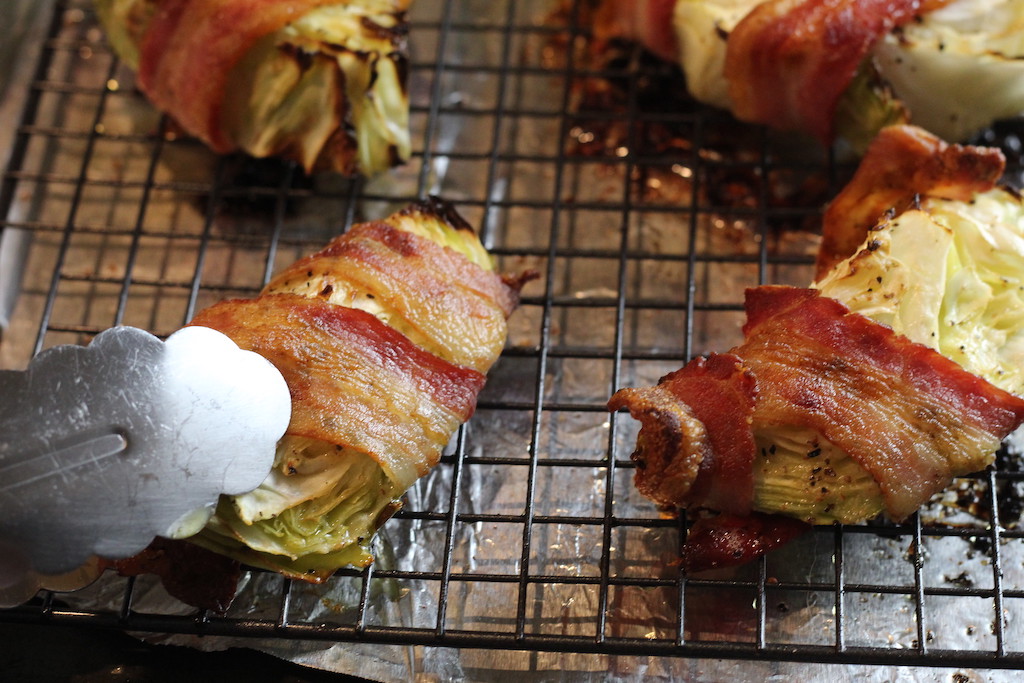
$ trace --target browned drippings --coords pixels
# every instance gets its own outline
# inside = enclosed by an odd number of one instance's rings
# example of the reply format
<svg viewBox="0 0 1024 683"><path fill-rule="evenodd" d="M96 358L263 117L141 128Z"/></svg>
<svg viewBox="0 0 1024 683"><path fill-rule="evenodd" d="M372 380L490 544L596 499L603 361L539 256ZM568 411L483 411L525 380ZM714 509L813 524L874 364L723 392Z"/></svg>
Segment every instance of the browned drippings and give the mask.
<svg viewBox="0 0 1024 683"><path fill-rule="evenodd" d="M597 40L581 28L579 37L569 43L570 30L552 32L543 52L545 67L554 71L565 69L571 56L574 76L564 153L569 156L608 159L609 165L620 165L627 156L634 168L629 178L639 201L664 204L677 201L683 209L693 203L727 214L733 210L753 212L772 230L820 230L820 217L816 211L826 203L838 180L829 174L827 152L808 139L785 136L734 119L727 113L699 103L688 94L682 70L628 42ZM570 27L575 18L564 7L553 14L550 25ZM589 4L584 2L574 22L581 27L587 27ZM809 209L804 212L774 211L778 209ZM782 155L796 152L793 159ZM694 194L694 180L700 181Z"/></svg>

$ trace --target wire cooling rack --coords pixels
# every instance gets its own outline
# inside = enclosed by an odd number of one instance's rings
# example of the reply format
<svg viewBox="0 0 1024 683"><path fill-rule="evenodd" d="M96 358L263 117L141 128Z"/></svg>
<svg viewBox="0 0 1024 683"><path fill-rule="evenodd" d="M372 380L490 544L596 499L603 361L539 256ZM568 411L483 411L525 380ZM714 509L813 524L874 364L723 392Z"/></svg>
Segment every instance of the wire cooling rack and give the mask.
<svg viewBox="0 0 1024 683"><path fill-rule="evenodd" d="M3 368L20 368L40 349L62 343L83 343L108 326L127 323L166 335L216 299L255 294L273 272L323 244L357 220L376 218L428 194L441 194L475 225L503 271L538 270L511 322L510 343L483 393L477 413L386 529L374 567L342 571L322 588L256 572L225 615L153 605L146 580L106 576L88 599L45 592L25 606L0 612L0 621L98 627L140 633L233 638L232 642L413 645L525 653L538 668L536 653L807 662L1014 668L1024 665L1024 555L1018 463L1003 456L995 469L961 481L908 523L823 528L746 568L689 577L674 564L686 524L662 517L632 489L630 456L637 427L624 415L609 415L604 404L616 387L649 384L699 352L727 348L740 339L742 288L765 282L805 285L810 281L820 209L851 171L836 152L746 126L685 99L679 73L628 46L596 47L587 30L585 4L503 0L419 0L412 14L411 94L415 152L408 165L372 182L306 175L278 162L214 156L151 109L134 89L132 74L111 55L86 1L58 1L0 187L0 218L10 261L4 284L22 283L0 347ZM1005 145L1013 173L1020 173L1018 124L1010 122L984 140Z"/></svg>

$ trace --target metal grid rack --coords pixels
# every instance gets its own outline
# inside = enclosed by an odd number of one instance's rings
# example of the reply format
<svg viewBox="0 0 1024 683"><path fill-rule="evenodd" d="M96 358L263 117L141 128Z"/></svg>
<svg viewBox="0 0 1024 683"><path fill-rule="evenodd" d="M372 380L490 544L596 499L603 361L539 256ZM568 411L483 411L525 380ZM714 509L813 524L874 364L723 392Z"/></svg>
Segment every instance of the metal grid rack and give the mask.
<svg viewBox="0 0 1024 683"><path fill-rule="evenodd" d="M951 515L940 503L906 523L824 528L742 570L688 577L672 564L686 524L662 517L632 489L630 453L636 426L603 406L616 387L651 383L696 353L729 346L738 340L743 288L765 281L801 285L809 282L821 206L850 171L830 153L744 125L684 99L677 72L625 47L593 56L581 1L553 13L541 0L420 0L413 13L411 78L415 151L409 165L373 182L307 176L288 164L215 156L176 132L133 91L131 73L110 54L85 0L58 2L0 190L0 225L24 267L22 290L0 346L1 367L22 367L35 352L57 343L81 343L113 324L132 324L164 335L182 324L198 309L226 296L251 295L280 267L315 249L356 220L379 216L425 194L442 194L479 230L504 271L535 267L543 277L526 288L503 358L494 370L475 417L386 530L396 537L433 534L437 547L394 556L364 571L344 570L319 589L270 576L257 576L278 600L258 613L237 602L227 614L162 612L139 607L142 580L107 577L115 606L81 606L72 597L45 592L23 607L0 612L0 621L287 641L352 642L522 651L806 662L1017 668L1024 663L1024 533L1019 525L1020 466L1005 458L994 470L956 483L953 496L972 505ZM429 608L398 622L381 616L379 593L427 595ZM325 591L351 596L350 604L311 618L303 607Z"/></svg>

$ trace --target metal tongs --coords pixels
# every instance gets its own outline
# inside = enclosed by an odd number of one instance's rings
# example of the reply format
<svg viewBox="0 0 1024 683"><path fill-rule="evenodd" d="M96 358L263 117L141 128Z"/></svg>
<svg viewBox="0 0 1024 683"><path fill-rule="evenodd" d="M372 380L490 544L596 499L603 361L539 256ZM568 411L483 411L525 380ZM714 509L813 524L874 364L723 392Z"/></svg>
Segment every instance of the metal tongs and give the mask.
<svg viewBox="0 0 1024 683"><path fill-rule="evenodd" d="M273 467L276 444L288 426L291 404L288 388L278 370L260 355L239 349L227 336L206 327L186 327L163 340L133 327L116 327L100 333L88 346L63 345L40 352L25 371L0 371L0 606L14 606L28 600L41 588L73 591L91 583L101 572L99 559L123 559L142 551L155 537L184 538L196 533L207 523L221 494L238 494L257 488Z"/></svg>

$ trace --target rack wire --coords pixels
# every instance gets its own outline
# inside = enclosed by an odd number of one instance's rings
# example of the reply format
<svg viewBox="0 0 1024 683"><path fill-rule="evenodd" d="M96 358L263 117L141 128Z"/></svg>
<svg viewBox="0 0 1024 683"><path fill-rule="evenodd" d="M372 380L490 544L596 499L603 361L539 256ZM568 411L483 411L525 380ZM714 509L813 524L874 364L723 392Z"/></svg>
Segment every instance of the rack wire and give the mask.
<svg viewBox="0 0 1024 683"><path fill-rule="evenodd" d="M443 194L476 227L504 271L536 268L543 277L526 289L504 355L489 380L476 415L386 528L399 539L430 532L442 542L430 551L395 555L365 570L345 570L317 590L272 575L258 577L279 599L259 613L237 603L225 614L140 610L140 579L104 577L117 598L114 607L80 606L69 596L45 592L23 607L0 611L0 621L282 641L355 642L471 649L803 662L1018 668L1024 664L1024 542L1019 503L1024 477L1012 459L952 487L963 513L938 504L906 523L824 528L744 569L690 577L674 565L686 523L662 517L632 489L630 456L636 425L604 408L616 387L652 383L694 355L738 342L743 287L768 282L805 285L810 279L820 208L850 172L834 152L745 125L685 99L678 72L625 45L594 53L582 1L553 8L541 0L420 0L413 9L411 87L415 151L409 165L375 181L308 176L286 163L214 156L151 110L132 86L132 73L112 56L84 0L58 1L0 189L0 226L23 256L22 290L0 346L2 367L21 367L38 351L58 343L82 343L110 325L129 324L167 335L204 306L227 296L252 295L278 270L360 219L378 217L425 194ZM428 613L393 622L379 608L380 595L429 594ZM325 616L309 617L304 606L326 591L353 598ZM1018 124L1011 122L985 140L1014 142ZM502 496L487 498L493 481L503 481ZM1010 144L1011 172L1020 171Z"/></svg>

